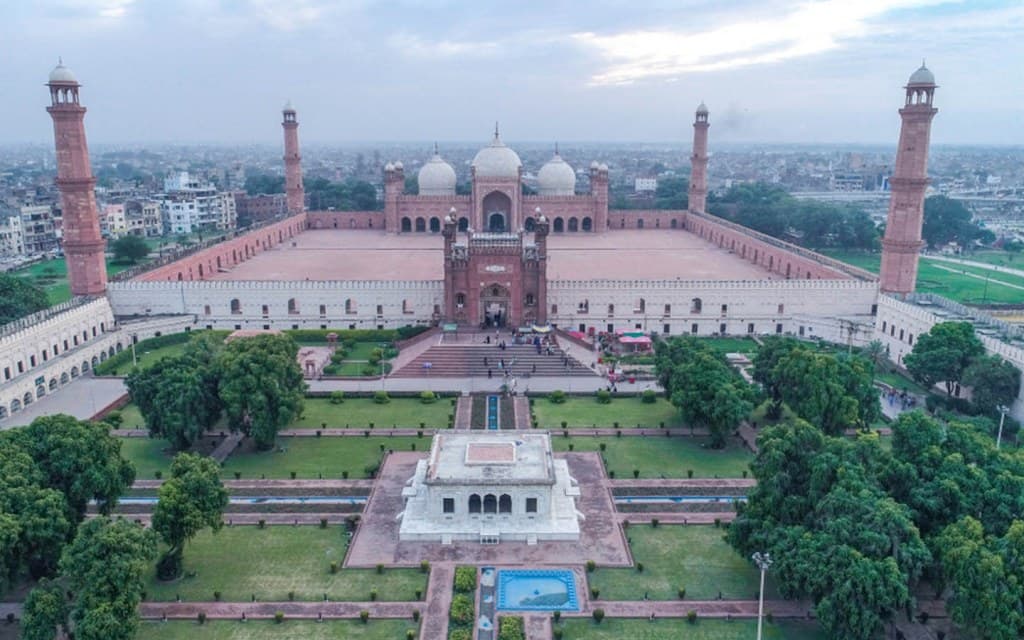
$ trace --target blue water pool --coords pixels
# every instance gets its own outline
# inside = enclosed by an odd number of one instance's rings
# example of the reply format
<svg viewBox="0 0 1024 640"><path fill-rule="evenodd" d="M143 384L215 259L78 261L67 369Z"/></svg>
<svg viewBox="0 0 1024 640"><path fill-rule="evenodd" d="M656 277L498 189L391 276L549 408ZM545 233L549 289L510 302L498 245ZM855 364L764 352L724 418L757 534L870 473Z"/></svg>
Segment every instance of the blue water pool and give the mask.
<svg viewBox="0 0 1024 640"><path fill-rule="evenodd" d="M498 574L498 609L508 611L579 611L579 606L577 598L575 579L572 571L562 569L542 570L499 569Z"/></svg>
<svg viewBox="0 0 1024 640"><path fill-rule="evenodd" d="M495 430L499 429L498 418L499 420L499 397L495 395L487 396L487 428L491 430Z"/></svg>

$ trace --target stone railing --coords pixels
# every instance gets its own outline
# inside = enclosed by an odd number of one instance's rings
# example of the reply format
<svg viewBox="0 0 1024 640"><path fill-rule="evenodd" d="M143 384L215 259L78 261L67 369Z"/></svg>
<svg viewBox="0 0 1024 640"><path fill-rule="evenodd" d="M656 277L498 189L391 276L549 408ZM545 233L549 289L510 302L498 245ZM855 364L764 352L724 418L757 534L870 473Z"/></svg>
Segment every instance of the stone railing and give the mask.
<svg viewBox="0 0 1024 640"><path fill-rule="evenodd" d="M69 300L31 314L0 326L0 338L8 336L57 316L68 311L75 309L99 298L90 296L78 296Z"/></svg>

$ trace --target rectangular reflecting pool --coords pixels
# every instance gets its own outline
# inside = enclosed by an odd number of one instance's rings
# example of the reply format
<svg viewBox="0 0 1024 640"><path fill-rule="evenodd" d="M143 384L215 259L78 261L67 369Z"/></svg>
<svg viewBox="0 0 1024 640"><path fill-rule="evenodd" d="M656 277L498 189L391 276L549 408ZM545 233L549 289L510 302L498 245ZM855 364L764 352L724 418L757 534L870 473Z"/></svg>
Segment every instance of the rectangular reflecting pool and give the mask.
<svg viewBox="0 0 1024 640"><path fill-rule="evenodd" d="M531 570L501 569L498 572L498 609L506 611L579 611L574 573L570 570L558 569Z"/></svg>

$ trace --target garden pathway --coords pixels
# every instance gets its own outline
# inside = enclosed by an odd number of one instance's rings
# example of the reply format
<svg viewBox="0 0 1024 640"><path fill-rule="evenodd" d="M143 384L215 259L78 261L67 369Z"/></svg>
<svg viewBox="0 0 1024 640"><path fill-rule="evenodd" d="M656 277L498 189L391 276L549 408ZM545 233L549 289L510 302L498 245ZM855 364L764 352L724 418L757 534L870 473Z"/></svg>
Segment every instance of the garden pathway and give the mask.
<svg viewBox="0 0 1024 640"><path fill-rule="evenodd" d="M712 600L708 601L690 600L640 601L613 601L597 600L588 602L586 607L578 613L563 613L563 617L572 616L591 616L593 609L603 609L607 618L623 617L640 618L649 618L652 613L658 618L685 618L689 611L695 611L699 618L756 618L759 604L757 600ZM765 600L764 611L769 612L776 618L794 618L813 617L813 607L810 603L799 601L775 600Z"/></svg>
<svg viewBox="0 0 1024 640"><path fill-rule="evenodd" d="M435 563L431 567L428 583L423 623L420 636L425 639L437 638L442 639L447 637L448 629L448 615L452 597L452 589L455 565L451 563Z"/></svg>
<svg viewBox="0 0 1024 640"><path fill-rule="evenodd" d="M662 524L705 525L714 524L715 520L722 522L732 522L737 516L736 511L702 512L681 512L617 512L617 518L620 523L628 521L632 524L644 524L649 523L656 518Z"/></svg>
<svg viewBox="0 0 1024 640"><path fill-rule="evenodd" d="M160 619L165 616L169 619L194 619L203 611L209 619L241 619L243 614L248 619L272 619L277 611L284 613L286 619L317 619L321 614L324 619L358 618L362 610L369 611L371 619L382 618L406 618L411 620L413 610L422 608L423 602L342 602L324 601L302 602L225 602L208 601L204 602L143 602L138 609L143 619Z"/></svg>
<svg viewBox="0 0 1024 640"><path fill-rule="evenodd" d="M373 487L374 481L370 479L263 479L226 479L222 481L226 488L238 490L245 489L311 489L350 490L359 489L368 491ZM133 489L152 489L159 488L165 481L148 479L146 480L136 480L133 485Z"/></svg>
<svg viewBox="0 0 1024 640"><path fill-rule="evenodd" d="M464 394L457 399L454 422L454 428L459 429L470 429L472 420L472 397Z"/></svg>
<svg viewBox="0 0 1024 640"><path fill-rule="evenodd" d="M531 422L531 413L529 399L524 396L514 396L513 402L515 429L520 430L530 429L532 425Z"/></svg>
<svg viewBox="0 0 1024 640"><path fill-rule="evenodd" d="M234 432L225 437L210 454L213 459L222 464L227 458L240 444L244 435L240 432Z"/></svg>
<svg viewBox="0 0 1024 640"><path fill-rule="evenodd" d="M551 616L547 615L526 615L524 620L525 626L525 634L527 640L552 640Z"/></svg>

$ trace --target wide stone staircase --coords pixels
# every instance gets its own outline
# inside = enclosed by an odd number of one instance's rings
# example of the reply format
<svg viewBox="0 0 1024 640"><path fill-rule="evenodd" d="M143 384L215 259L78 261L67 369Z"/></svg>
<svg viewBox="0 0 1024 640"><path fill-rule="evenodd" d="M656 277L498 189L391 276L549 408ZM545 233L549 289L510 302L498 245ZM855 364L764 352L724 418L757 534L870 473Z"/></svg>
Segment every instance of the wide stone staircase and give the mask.
<svg viewBox="0 0 1024 640"><path fill-rule="evenodd" d="M504 350L494 344L466 343L442 344L432 346L390 374L390 378L431 377L488 377L488 370L494 378L500 379L507 369L513 377L593 377L595 373L559 348L553 348L549 356L544 349L538 354L535 346L508 344Z"/></svg>

